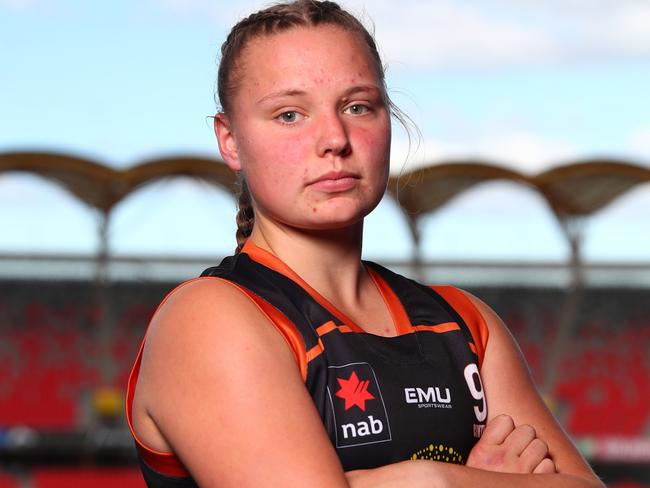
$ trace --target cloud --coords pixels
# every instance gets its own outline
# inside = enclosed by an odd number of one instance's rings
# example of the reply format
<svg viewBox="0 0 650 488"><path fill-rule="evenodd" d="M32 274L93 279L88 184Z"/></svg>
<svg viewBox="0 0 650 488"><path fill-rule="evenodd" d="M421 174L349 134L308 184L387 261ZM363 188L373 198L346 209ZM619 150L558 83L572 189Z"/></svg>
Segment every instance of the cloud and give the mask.
<svg viewBox="0 0 650 488"><path fill-rule="evenodd" d="M501 161L505 165L525 173L533 174L558 164L564 163L571 159L575 159L579 157L578 153L567 144L563 142L547 139L532 133L513 131L480 140L477 146L478 152L495 161Z"/></svg>
<svg viewBox="0 0 650 488"><path fill-rule="evenodd" d="M643 0L485 0L403 0L397 4L392 0L341 0L343 5L368 25L375 24L378 41L388 62L397 68L414 69L448 68L479 69L499 67L598 62L627 58L650 58L650 2ZM220 0L149 0L169 15L207 19L225 30L239 19L267 5L264 0L243 0L236 2ZM0 3L30 3L38 0L0 0Z"/></svg>
<svg viewBox="0 0 650 488"><path fill-rule="evenodd" d="M526 174L535 174L554 166L581 157L579 153L569 145L561 141L550 140L528 132L505 131L497 134L483 134L473 141L466 141L462 142L439 139L428 139L423 141L416 152L413 146L409 155L408 150L408 142L404 139L398 139L394 141L391 153L391 173L398 174L402 169L409 171L430 164L445 161L467 159L477 159L516 170Z"/></svg>
<svg viewBox="0 0 650 488"><path fill-rule="evenodd" d="M616 11L612 21L615 28L613 30L614 39L621 47L633 52L639 52L646 55L650 50L650 3L646 2L638 2L636 3L623 4L620 9Z"/></svg>
<svg viewBox="0 0 650 488"><path fill-rule="evenodd" d="M375 21L377 25L377 35L389 64L403 64L408 68L423 68L441 66L488 66L518 63L524 57L543 59L549 58L554 52L553 44L542 30L502 18L490 18L480 10L459 2L444 2L424 3L412 1L403 3L397 11L392 3L379 2Z"/></svg>
<svg viewBox="0 0 650 488"><path fill-rule="evenodd" d="M547 0L543 2L519 0L486 0L482 2L447 0L428 1L414 0L400 2L398 9L392 0L376 0L368 11L377 26L377 36L388 61L406 68L484 68L510 66L533 66L555 64L606 62L623 58L650 58L650 3L630 0ZM362 2L357 0L349 5L360 6Z"/></svg>

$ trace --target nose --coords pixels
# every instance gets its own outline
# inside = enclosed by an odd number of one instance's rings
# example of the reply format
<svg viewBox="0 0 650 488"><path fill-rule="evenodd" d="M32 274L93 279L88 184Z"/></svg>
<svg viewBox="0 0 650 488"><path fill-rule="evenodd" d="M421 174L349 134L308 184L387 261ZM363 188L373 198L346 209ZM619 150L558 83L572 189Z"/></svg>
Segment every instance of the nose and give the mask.
<svg viewBox="0 0 650 488"><path fill-rule="evenodd" d="M317 152L320 157L324 157L328 155L339 156L345 156L350 152L351 147L347 129L339 113L332 113L330 114L323 114L319 129L320 131L317 144Z"/></svg>

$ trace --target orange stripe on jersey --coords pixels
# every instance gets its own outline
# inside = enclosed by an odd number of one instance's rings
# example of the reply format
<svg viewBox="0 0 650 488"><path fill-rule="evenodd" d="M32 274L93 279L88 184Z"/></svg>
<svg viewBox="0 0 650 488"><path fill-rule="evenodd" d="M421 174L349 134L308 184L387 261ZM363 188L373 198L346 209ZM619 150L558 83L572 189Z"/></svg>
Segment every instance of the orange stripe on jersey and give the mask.
<svg viewBox="0 0 650 488"><path fill-rule="evenodd" d="M413 326L413 330L418 331L429 331L437 333L443 333L452 331L456 330L460 330L459 325L455 322L449 322L441 324L433 325L419 325Z"/></svg>
<svg viewBox="0 0 650 488"><path fill-rule="evenodd" d="M302 278L276 256L254 244L251 239L248 239L241 250L249 255L255 261L291 279L306 291L314 300L342 322L348 324L351 329L356 332L364 332L364 330L356 324L342 312L335 307L324 297L303 280Z"/></svg>
<svg viewBox="0 0 650 488"><path fill-rule="evenodd" d="M320 338L321 337L326 334L337 328L337 326L334 322L330 321L329 321L315 329Z"/></svg>
<svg viewBox="0 0 650 488"><path fill-rule="evenodd" d="M341 333L354 333L358 332L347 325L336 325L333 321L329 321L315 329L319 337L319 343L321 337L335 330Z"/></svg>
<svg viewBox="0 0 650 488"><path fill-rule="evenodd" d="M479 365L481 367L486 349L489 332L485 320L479 311L465 294L457 288L450 286L431 286L431 288L442 296L461 316L467 325L473 338Z"/></svg>
<svg viewBox="0 0 650 488"><path fill-rule="evenodd" d="M324 352L324 346L320 338L318 340L318 344L311 348L306 354L306 360L308 363L310 362Z"/></svg>
<svg viewBox="0 0 650 488"><path fill-rule="evenodd" d="M353 330L350 326L346 325L336 325L333 321L329 321L315 329L320 338L321 337L334 330L337 330L342 333L347 333L356 332L356 330Z"/></svg>
<svg viewBox="0 0 650 488"><path fill-rule="evenodd" d="M402 335L412 332L412 328L410 320L401 302L393 291L377 272L367 266L366 269L379 291L389 311L396 329L396 335Z"/></svg>

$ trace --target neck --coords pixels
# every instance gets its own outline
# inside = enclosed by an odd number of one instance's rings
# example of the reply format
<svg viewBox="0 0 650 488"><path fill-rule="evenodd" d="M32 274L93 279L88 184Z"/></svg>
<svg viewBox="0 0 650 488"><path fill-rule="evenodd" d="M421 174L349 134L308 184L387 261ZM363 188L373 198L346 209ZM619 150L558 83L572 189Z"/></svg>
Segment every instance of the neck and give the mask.
<svg viewBox="0 0 650 488"><path fill-rule="evenodd" d="M361 247L363 231L363 222L341 229L317 231L279 227L260 219L256 221L250 238L253 243L277 256L311 286L325 296L334 300L345 297L344 301L356 298L360 294L361 281L366 278L361 262Z"/></svg>

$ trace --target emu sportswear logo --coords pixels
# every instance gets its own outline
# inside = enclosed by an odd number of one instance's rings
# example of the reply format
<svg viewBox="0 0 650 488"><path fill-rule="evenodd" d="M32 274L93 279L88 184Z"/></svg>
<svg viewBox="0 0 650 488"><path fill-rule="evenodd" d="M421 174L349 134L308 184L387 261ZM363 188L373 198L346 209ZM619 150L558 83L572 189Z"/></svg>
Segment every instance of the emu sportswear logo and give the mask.
<svg viewBox="0 0 650 488"><path fill-rule="evenodd" d="M346 365L329 367L328 394L333 413L336 430L336 447L341 448L387 441L391 440L391 435L389 421L377 378L373 369L368 363L351 363Z"/></svg>

